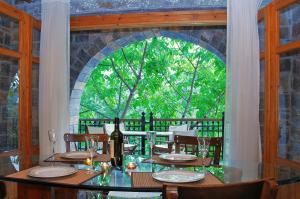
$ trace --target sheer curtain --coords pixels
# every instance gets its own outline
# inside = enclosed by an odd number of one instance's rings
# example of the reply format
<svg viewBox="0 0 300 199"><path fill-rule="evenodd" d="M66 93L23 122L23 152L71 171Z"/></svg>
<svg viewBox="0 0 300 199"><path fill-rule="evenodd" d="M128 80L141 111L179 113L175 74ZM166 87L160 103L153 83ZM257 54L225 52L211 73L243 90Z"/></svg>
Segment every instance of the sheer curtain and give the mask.
<svg viewBox="0 0 300 199"><path fill-rule="evenodd" d="M225 164L241 168L249 175L256 175L259 161L260 161L259 126L259 44L257 20L257 12L262 0L227 0L227 7L228 18L227 29L227 74L226 97L225 126L225 138L224 155Z"/></svg>
<svg viewBox="0 0 300 199"><path fill-rule="evenodd" d="M41 158L44 158L49 155L51 151L50 143L48 137L48 129L55 129L57 135L56 150L60 152L64 151L65 147L63 139L63 134L68 131L69 109L69 78L70 74L69 53L70 24L69 20L70 16L70 9L69 0L42 0L42 23L41 34L40 57L39 86L39 141Z"/></svg>

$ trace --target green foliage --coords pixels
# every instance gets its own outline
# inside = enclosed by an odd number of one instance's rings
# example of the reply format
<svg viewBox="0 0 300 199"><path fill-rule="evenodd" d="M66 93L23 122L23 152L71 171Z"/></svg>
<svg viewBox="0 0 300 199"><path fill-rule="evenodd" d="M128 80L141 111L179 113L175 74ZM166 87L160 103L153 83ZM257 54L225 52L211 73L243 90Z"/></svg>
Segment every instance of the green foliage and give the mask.
<svg viewBox="0 0 300 199"><path fill-rule="evenodd" d="M156 117L167 118L175 118L188 117L193 118L214 117L220 117L224 109L225 83L226 76L225 65L220 59L210 52L199 46L184 41L171 39L163 37L156 37L144 41L140 41L124 47L102 61L95 69L92 73L87 83L81 99L80 118L112 118L116 117L135 118L140 118L141 111L148 113L152 111Z"/></svg>

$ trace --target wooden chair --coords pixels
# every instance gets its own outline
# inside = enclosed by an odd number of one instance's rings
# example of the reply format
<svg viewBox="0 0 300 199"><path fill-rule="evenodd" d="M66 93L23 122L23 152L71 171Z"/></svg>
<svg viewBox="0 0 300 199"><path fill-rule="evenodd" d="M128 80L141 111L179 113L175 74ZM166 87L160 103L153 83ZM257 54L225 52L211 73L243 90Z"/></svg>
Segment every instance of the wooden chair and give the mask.
<svg viewBox="0 0 300 199"><path fill-rule="evenodd" d="M68 134L64 134L64 140L66 144L66 151L69 152L70 152L70 148L71 142L75 142L76 143L81 142L85 142L85 136L97 136L98 138L98 142L102 142L103 144L103 146L102 151L104 155L105 153L106 155L107 151L109 136L106 134L72 134L66 133ZM75 146L75 150L77 151L78 149L76 145Z"/></svg>
<svg viewBox="0 0 300 199"><path fill-rule="evenodd" d="M191 149L190 152L194 154L198 155L198 144L197 137L195 136L189 136L175 135L174 139L175 147L175 153L180 153L181 146L184 145L184 150L186 153L190 151L188 150ZM219 165L220 160L222 143L222 139L220 138L212 137L214 138L210 138L210 152L214 153L213 154L213 164L215 165Z"/></svg>
<svg viewBox="0 0 300 199"><path fill-rule="evenodd" d="M278 188L278 186L275 180L266 179L262 180L259 180L251 182L239 183L234 184L216 185L209 185L205 186L205 185L197 187L189 186L178 186L176 191L174 191L174 188L170 188L166 185L164 185L163 190L163 198L166 199L176 199L174 198L183 199L187 198L208 199L206 198L213 199L276 199Z"/></svg>

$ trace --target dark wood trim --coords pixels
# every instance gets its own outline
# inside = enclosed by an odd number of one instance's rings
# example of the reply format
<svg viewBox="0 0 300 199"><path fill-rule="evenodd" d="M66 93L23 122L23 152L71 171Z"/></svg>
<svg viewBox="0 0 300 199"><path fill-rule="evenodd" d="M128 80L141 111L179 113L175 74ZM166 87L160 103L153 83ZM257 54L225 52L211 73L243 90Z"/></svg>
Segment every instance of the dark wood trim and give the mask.
<svg viewBox="0 0 300 199"><path fill-rule="evenodd" d="M227 25L227 11L224 9L220 10L209 10L187 11L156 12L140 13L117 14L111 15L76 16L71 17L70 21L71 31L76 31L102 29L131 28L150 27L161 27L180 26L203 25Z"/></svg>

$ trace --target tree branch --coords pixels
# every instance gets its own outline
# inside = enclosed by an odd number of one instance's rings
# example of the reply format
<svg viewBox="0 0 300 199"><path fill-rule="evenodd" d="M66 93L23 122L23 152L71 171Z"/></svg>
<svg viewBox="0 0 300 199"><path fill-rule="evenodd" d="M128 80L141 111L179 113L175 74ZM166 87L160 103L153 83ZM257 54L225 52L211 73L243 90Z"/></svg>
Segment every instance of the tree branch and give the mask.
<svg viewBox="0 0 300 199"><path fill-rule="evenodd" d="M110 58L111 64L112 62L112 67L114 71L117 75L119 78L125 85L130 91L131 93L132 89L129 85L124 79L121 75L117 70L114 62L112 58Z"/></svg>
<svg viewBox="0 0 300 199"><path fill-rule="evenodd" d="M79 105L91 111L99 114L100 115L101 115L105 118L111 118L103 113L99 112L99 111L92 108L86 105L81 104Z"/></svg>
<svg viewBox="0 0 300 199"><path fill-rule="evenodd" d="M134 74L137 78L138 75L136 71L131 63L128 59L125 53L123 48L121 48L122 53L124 58L125 58L125 60Z"/></svg>

